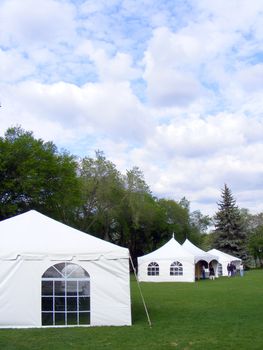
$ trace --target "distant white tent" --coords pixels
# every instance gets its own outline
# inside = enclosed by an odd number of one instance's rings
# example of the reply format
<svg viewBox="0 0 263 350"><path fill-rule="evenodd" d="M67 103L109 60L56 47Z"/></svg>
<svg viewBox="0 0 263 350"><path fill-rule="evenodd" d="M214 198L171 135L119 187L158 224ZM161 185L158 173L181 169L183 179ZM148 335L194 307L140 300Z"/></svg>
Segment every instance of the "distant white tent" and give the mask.
<svg viewBox="0 0 263 350"><path fill-rule="evenodd" d="M227 265L231 263L232 262L236 267L238 270L242 260L234 256L228 254L216 249L212 249L208 251L209 254L213 254L218 256L219 263L218 268L218 275L221 276L228 276Z"/></svg>
<svg viewBox="0 0 263 350"><path fill-rule="evenodd" d="M215 272L215 276L218 277L217 273L218 263L218 259L217 255L211 254L204 251L196 246L187 239L186 239L182 246L183 247L189 252L194 255L195 259L194 258L195 264L195 275L196 279L200 279L202 275L202 268L203 266L207 269L210 263L213 267Z"/></svg>
<svg viewBox="0 0 263 350"><path fill-rule="evenodd" d="M139 281L152 282L195 282L194 267L194 256L183 248L173 237L168 242L158 249L146 255L138 257L138 277Z"/></svg>
<svg viewBox="0 0 263 350"><path fill-rule="evenodd" d="M131 325L131 313L129 267L129 250L79 231L32 210L28 212L0 222L0 328L7 327L77 326L116 325Z"/></svg>

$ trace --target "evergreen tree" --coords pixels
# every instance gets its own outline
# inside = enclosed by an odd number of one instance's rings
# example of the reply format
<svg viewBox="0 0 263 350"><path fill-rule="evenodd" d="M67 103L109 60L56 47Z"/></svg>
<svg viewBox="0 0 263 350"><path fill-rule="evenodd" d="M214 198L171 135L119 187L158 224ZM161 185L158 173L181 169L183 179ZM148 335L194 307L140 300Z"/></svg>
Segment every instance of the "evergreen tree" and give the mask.
<svg viewBox="0 0 263 350"><path fill-rule="evenodd" d="M225 183L222 193L222 200L218 203L219 209L214 218L215 220L215 234L214 247L226 253L233 255L242 259L242 260L246 260L247 256L246 251L246 234L241 213L230 190Z"/></svg>

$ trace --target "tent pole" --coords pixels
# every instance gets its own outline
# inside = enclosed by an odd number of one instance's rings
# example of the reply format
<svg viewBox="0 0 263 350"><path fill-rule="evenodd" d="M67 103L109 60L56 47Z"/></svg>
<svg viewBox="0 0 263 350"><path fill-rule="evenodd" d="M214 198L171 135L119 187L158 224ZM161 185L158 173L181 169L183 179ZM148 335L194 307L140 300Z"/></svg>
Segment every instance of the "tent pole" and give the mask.
<svg viewBox="0 0 263 350"><path fill-rule="evenodd" d="M149 315L145 301L142 293L140 285L136 272L131 256L129 256L130 258L130 260L133 270L136 280L140 294L144 307L146 315L147 315L148 323L151 329L152 325Z"/></svg>

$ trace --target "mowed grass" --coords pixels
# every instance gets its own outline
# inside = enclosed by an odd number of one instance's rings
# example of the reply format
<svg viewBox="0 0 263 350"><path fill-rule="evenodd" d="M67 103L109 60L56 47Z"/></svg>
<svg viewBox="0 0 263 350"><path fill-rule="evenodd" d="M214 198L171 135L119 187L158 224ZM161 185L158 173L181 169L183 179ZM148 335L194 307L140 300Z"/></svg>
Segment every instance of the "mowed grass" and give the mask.
<svg viewBox="0 0 263 350"><path fill-rule="evenodd" d="M80 350L128 350L132 349L149 350L158 350L179 349L190 350L194 349L207 350L255 349L263 350L263 270L248 271L243 278L239 277L230 278L224 277L213 281L207 280L194 283L141 283L141 287L148 309L153 326L149 327L137 285L133 277L131 282L132 300L133 326L129 327L100 327L78 328L0 330L0 350L65 350L69 349Z"/></svg>

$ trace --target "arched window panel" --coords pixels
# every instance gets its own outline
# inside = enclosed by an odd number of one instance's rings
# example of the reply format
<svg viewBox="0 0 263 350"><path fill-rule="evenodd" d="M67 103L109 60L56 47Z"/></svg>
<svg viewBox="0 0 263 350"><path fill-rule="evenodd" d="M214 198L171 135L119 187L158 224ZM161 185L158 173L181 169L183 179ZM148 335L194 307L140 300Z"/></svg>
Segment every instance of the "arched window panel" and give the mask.
<svg viewBox="0 0 263 350"><path fill-rule="evenodd" d="M56 266L53 266L51 267L47 270L46 271L43 275L42 278L49 278L53 279L54 278L61 278L62 276L62 274L54 267Z"/></svg>
<svg viewBox="0 0 263 350"><path fill-rule="evenodd" d="M149 263L147 270L147 274L150 276L159 276L159 264L156 262L153 262Z"/></svg>
<svg viewBox="0 0 263 350"><path fill-rule="evenodd" d="M65 274L67 277L74 278L89 278L89 275L82 267L74 265L75 264L70 264L66 266L65 270Z"/></svg>
<svg viewBox="0 0 263 350"><path fill-rule="evenodd" d="M223 272L222 264L218 263L218 275L221 276L222 276Z"/></svg>
<svg viewBox="0 0 263 350"><path fill-rule="evenodd" d="M67 263L60 263L56 264L48 269L43 275L42 277L47 278L62 278L60 277L67 278L69 277L74 278L87 278L90 276L89 275L83 268L76 264L65 262Z"/></svg>
<svg viewBox="0 0 263 350"><path fill-rule="evenodd" d="M42 276L42 325L46 326L69 325L86 325L90 324L90 281L89 274L81 267L79 265L65 262L57 264L49 268Z"/></svg>
<svg viewBox="0 0 263 350"><path fill-rule="evenodd" d="M173 276L182 276L183 274L183 266L180 262L177 261L173 262L170 266L170 275Z"/></svg>

